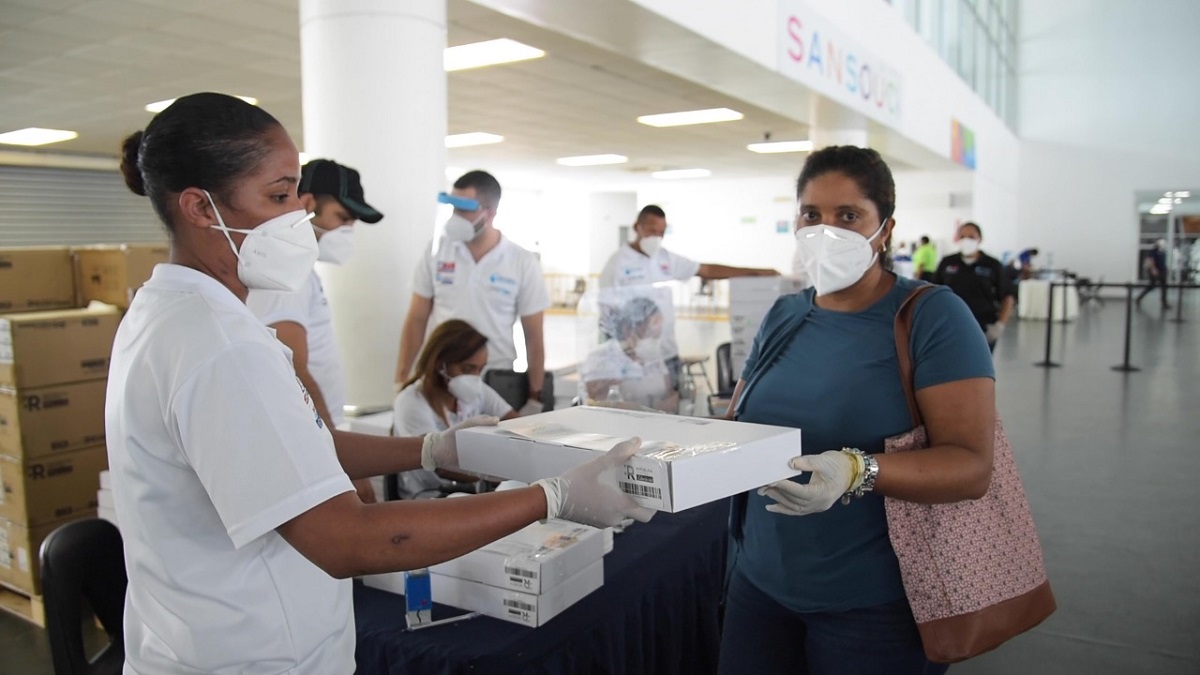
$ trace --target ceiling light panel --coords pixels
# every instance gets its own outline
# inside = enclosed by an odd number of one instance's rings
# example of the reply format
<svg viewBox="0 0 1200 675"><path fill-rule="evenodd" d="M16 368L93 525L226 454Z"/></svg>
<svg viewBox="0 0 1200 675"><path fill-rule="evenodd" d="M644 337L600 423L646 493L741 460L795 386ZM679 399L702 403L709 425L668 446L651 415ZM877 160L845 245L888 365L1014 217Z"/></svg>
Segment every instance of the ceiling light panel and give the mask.
<svg viewBox="0 0 1200 675"><path fill-rule="evenodd" d="M0 144L27 146L37 146L66 141L78 138L78 133L74 131L33 127L29 127L0 134Z"/></svg>
<svg viewBox="0 0 1200 675"><path fill-rule="evenodd" d="M638 116L637 122L656 127L670 127L741 120L745 116L741 113L727 108L710 109L686 111Z"/></svg>
<svg viewBox="0 0 1200 675"><path fill-rule="evenodd" d="M457 148L500 143L504 140L504 136L482 132L471 132L461 134L447 135L445 138L445 147L450 148Z"/></svg>
<svg viewBox="0 0 1200 675"><path fill-rule="evenodd" d="M711 176L711 170L696 168L698 169L683 169L656 171L651 174L653 178L666 180L677 179L699 178Z"/></svg>
<svg viewBox="0 0 1200 675"><path fill-rule="evenodd" d="M801 141L779 141L752 143L747 145L747 149L753 152L764 154L782 153L803 152L810 152L813 148L813 142L806 140Z"/></svg>
<svg viewBox="0 0 1200 675"><path fill-rule="evenodd" d="M446 48L443 53L444 70L449 72L522 61L539 58L546 54L543 50L506 38L485 41Z"/></svg>
<svg viewBox="0 0 1200 675"><path fill-rule="evenodd" d="M555 162L561 165L573 167L620 164L628 161L628 157L622 155L612 154L599 154L592 155L565 157L558 158Z"/></svg>

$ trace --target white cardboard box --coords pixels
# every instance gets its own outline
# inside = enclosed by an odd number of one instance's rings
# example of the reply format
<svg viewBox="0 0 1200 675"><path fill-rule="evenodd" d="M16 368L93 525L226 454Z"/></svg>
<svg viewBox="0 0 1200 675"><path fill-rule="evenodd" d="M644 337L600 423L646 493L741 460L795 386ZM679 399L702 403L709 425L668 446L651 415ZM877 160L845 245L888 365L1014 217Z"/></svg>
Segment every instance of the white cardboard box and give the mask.
<svg viewBox="0 0 1200 675"><path fill-rule="evenodd" d="M559 475L611 448L618 442L633 436L642 438L642 450L620 469L619 486L643 505L660 511L677 512L797 475L787 462L801 453L801 433L799 429L599 407L574 407L501 422L498 426L469 428L456 433L460 467L469 471L528 482Z"/></svg>
<svg viewBox="0 0 1200 675"><path fill-rule="evenodd" d="M599 560L543 594L536 594L504 589L477 582L430 573L433 602L478 612L499 619L532 627L541 626L578 601L604 585L603 561ZM404 595L404 572L363 576L364 585L400 595Z"/></svg>
<svg viewBox="0 0 1200 675"><path fill-rule="evenodd" d="M429 568L432 573L483 583L493 586L532 593L544 593L602 559L604 552L604 535L599 529L558 519L535 523L456 559Z"/></svg>

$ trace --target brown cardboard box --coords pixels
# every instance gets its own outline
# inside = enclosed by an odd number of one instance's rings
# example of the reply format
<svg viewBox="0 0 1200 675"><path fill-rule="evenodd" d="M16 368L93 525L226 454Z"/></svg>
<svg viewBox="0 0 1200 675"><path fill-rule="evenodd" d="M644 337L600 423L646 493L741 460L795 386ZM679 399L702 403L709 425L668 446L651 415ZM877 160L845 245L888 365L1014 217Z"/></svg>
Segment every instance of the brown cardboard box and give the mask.
<svg viewBox="0 0 1200 675"><path fill-rule="evenodd" d="M38 526L56 522L94 511L98 505L99 474L107 468L107 452L105 446L96 446L87 449L41 458L26 462L0 455L0 518L28 526Z"/></svg>
<svg viewBox="0 0 1200 675"><path fill-rule="evenodd" d="M71 251L66 247L30 247L26 248L0 248L0 312L10 312L66 308L75 307L75 289Z"/></svg>
<svg viewBox="0 0 1200 675"><path fill-rule="evenodd" d="M19 390L0 389L0 454L26 461L104 443L105 426L104 415L104 404L107 381L103 379Z"/></svg>
<svg viewBox="0 0 1200 675"><path fill-rule="evenodd" d="M135 293L150 276L155 265L169 260L169 245L164 244L129 244L83 247L73 248L76 264L75 276L79 295L79 306L85 306L90 301L95 300L124 308L128 307Z"/></svg>
<svg viewBox="0 0 1200 675"><path fill-rule="evenodd" d="M106 378L112 346L121 314L114 308L91 311L78 309L0 315L0 387L17 389Z"/></svg>
<svg viewBox="0 0 1200 675"><path fill-rule="evenodd" d="M31 527L0 519L0 583L28 595L41 595L40 572L38 555L41 544L46 537L63 522ZM79 518L92 516L94 513L79 514Z"/></svg>

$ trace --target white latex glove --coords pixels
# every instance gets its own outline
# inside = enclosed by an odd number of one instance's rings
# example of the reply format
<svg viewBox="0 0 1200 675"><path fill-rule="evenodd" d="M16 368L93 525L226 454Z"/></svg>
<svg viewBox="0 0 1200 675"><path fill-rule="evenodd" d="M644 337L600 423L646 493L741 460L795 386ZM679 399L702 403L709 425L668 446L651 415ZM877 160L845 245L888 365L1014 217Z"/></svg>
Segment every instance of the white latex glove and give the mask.
<svg viewBox="0 0 1200 675"><path fill-rule="evenodd" d="M458 469L458 459L455 432L462 429L479 426L492 426L498 423L498 417L482 415L469 418L455 425L444 431L429 433L425 435L422 446L421 461L422 468L429 471L434 471L438 469Z"/></svg>
<svg viewBox="0 0 1200 675"><path fill-rule="evenodd" d="M993 343L997 341L1004 330L1005 326L1004 322L997 321L997 322L988 325L985 332L988 343Z"/></svg>
<svg viewBox="0 0 1200 675"><path fill-rule="evenodd" d="M827 510L848 491L855 467L854 460L850 455L839 450L830 450L817 455L805 455L792 459L788 464L794 469L813 473L808 484L802 484L789 480L779 481L758 489L760 495L769 497L778 503L766 506L767 511L781 514L799 516L823 512Z"/></svg>
<svg viewBox="0 0 1200 675"><path fill-rule="evenodd" d="M518 416L525 416L542 413L544 405L541 401L530 399L519 409Z"/></svg>
<svg viewBox="0 0 1200 675"><path fill-rule="evenodd" d="M634 499L621 491L617 483L618 469L637 452L641 445L640 439L633 438L616 445L602 456L567 471L563 476L540 480L535 483L543 488L546 493L547 507L547 518L561 518L596 527L612 527L628 517L645 523L653 516L653 510L638 505Z"/></svg>

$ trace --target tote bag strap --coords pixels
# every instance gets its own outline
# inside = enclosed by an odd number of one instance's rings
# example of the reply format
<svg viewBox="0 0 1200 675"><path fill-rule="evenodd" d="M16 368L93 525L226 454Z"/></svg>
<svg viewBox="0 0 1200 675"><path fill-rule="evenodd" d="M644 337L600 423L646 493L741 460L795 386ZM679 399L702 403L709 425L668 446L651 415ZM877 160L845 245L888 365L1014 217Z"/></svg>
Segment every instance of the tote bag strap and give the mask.
<svg viewBox="0 0 1200 675"><path fill-rule="evenodd" d="M909 410L913 428L921 425L923 421L915 396L914 367L911 356L911 333L917 298L936 287L926 283L915 288L908 294L897 312L894 322L894 333L902 385Z"/></svg>

